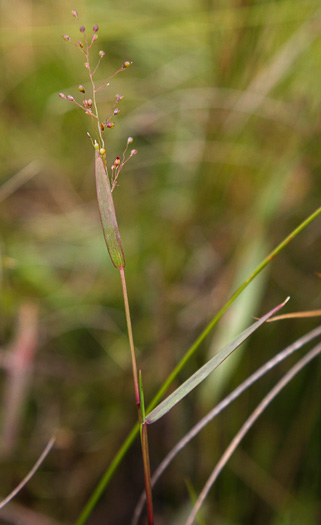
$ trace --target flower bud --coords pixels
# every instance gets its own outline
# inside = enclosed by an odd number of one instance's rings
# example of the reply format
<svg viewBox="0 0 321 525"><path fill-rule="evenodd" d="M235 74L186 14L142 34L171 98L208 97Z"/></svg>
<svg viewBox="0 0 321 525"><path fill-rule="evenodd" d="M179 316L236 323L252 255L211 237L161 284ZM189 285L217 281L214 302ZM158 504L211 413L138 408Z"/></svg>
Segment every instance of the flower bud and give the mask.
<svg viewBox="0 0 321 525"><path fill-rule="evenodd" d="M78 88L79 91L83 93L85 93L85 88L81 85L79 85Z"/></svg>
<svg viewBox="0 0 321 525"><path fill-rule="evenodd" d="M92 99L88 99L87 102L87 107L90 108L92 107L93 103Z"/></svg>
<svg viewBox="0 0 321 525"><path fill-rule="evenodd" d="M114 122L108 122L107 124L107 128L114 128L115 124Z"/></svg>
<svg viewBox="0 0 321 525"><path fill-rule="evenodd" d="M127 142L127 144L131 144L133 142L133 138L132 137L128 137Z"/></svg>
<svg viewBox="0 0 321 525"><path fill-rule="evenodd" d="M115 161L114 162L114 166L117 167L120 165L120 157L116 157Z"/></svg>
<svg viewBox="0 0 321 525"><path fill-rule="evenodd" d="M94 148L97 150L99 150L99 145L95 139L94 146Z"/></svg>
<svg viewBox="0 0 321 525"><path fill-rule="evenodd" d="M131 157L137 154L137 149L133 149L132 151L131 149L130 156Z"/></svg>
<svg viewBox="0 0 321 525"><path fill-rule="evenodd" d="M81 26L79 29L80 32L84 33L85 31L85 26Z"/></svg>
<svg viewBox="0 0 321 525"><path fill-rule="evenodd" d="M115 97L117 102L121 101L123 99L123 95L119 94L118 93Z"/></svg>
<svg viewBox="0 0 321 525"><path fill-rule="evenodd" d="M67 98L68 100L73 102L74 101L74 97L70 95L68 95Z"/></svg>
<svg viewBox="0 0 321 525"><path fill-rule="evenodd" d="M81 41L77 41L78 46L81 48L85 47L84 46L82 42Z"/></svg>
<svg viewBox="0 0 321 525"><path fill-rule="evenodd" d="M100 58L104 57L105 56L105 52L102 50L100 50L99 53Z"/></svg>
<svg viewBox="0 0 321 525"><path fill-rule="evenodd" d="M133 63L129 61L125 61L122 66L123 69L125 69L129 67L129 66Z"/></svg>
<svg viewBox="0 0 321 525"><path fill-rule="evenodd" d="M104 131L105 127L104 129L104 124L102 123L100 123L100 127L101 131Z"/></svg>
<svg viewBox="0 0 321 525"><path fill-rule="evenodd" d="M98 35L97 34L93 34L92 39L92 43L98 39Z"/></svg>
<svg viewBox="0 0 321 525"><path fill-rule="evenodd" d="M70 37L67 35L62 35L62 38L67 41L70 41Z"/></svg>
<svg viewBox="0 0 321 525"><path fill-rule="evenodd" d="M113 113L115 115L116 115L120 112L119 108L116 108Z"/></svg>
<svg viewBox="0 0 321 525"><path fill-rule="evenodd" d="M65 94L61 93L59 93L59 97L63 99L66 99L67 98Z"/></svg>
<svg viewBox="0 0 321 525"><path fill-rule="evenodd" d="M99 27L97 24L93 26L93 30L94 32L98 32L99 28Z"/></svg>
<svg viewBox="0 0 321 525"><path fill-rule="evenodd" d="M77 19L78 19L78 14L76 10L72 10L71 12L73 16Z"/></svg>
<svg viewBox="0 0 321 525"><path fill-rule="evenodd" d="M104 155L106 152L105 148L101 148L99 151L100 155Z"/></svg>

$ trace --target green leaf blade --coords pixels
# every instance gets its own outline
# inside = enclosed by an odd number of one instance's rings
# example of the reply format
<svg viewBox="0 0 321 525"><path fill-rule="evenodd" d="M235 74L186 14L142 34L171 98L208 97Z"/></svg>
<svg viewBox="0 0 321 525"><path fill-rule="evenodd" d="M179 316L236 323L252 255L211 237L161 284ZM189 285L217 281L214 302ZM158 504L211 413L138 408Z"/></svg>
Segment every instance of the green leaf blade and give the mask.
<svg viewBox="0 0 321 525"><path fill-rule="evenodd" d="M235 350L255 331L265 322L283 307L289 299L285 301L270 311L242 332L232 342L227 345L210 360L198 370L188 379L146 416L146 423L151 424L156 422L173 408L178 403L204 380Z"/></svg>
<svg viewBox="0 0 321 525"><path fill-rule="evenodd" d="M104 237L109 254L113 264L117 268L125 267L125 260L117 221L110 184L108 176L103 160L98 151L95 151L95 174L97 198L99 211Z"/></svg>

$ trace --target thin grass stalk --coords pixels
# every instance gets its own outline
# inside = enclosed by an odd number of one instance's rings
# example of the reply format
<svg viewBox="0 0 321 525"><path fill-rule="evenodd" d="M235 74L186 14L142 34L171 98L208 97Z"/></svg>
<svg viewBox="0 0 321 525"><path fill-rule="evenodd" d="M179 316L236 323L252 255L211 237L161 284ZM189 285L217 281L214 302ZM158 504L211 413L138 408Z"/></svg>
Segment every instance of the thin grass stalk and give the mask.
<svg viewBox="0 0 321 525"><path fill-rule="evenodd" d="M311 350L291 368L263 399L243 425L223 454L201 492L195 505L184 525L192 525L198 512L202 505L210 490L220 473L244 437L259 417L269 405L272 401L295 376L299 372L313 359L321 353L321 343L320 343Z"/></svg>
<svg viewBox="0 0 321 525"><path fill-rule="evenodd" d="M148 518L148 525L154 525L153 511L152 490L150 470L149 452L147 430L147 426L145 423L145 413L143 395L142 383L139 379L137 367L131 320L125 274L124 267L119 268L121 279L123 296L126 318L130 348L134 383L136 404L138 413L138 419L141 432L141 442L143 462L146 497L147 512Z"/></svg>
<svg viewBox="0 0 321 525"><path fill-rule="evenodd" d="M162 397L167 391L177 376L212 330L220 319L242 292L267 265L302 231L321 214L321 206L310 215L282 241L269 254L256 268L234 293L231 297L214 317L189 349L161 387L157 392L147 408L147 413L155 407ZM139 425L137 424L132 429L104 474L86 504L77 520L75 525L84 525L95 507L95 506L135 439L139 431Z"/></svg>
<svg viewBox="0 0 321 525"><path fill-rule="evenodd" d="M0 502L0 510L6 505L14 498L15 498L22 489L30 480L39 468L43 462L50 452L54 445L56 440L54 435L49 441L46 446L42 453L32 468L25 477L11 493L5 498Z"/></svg>
<svg viewBox="0 0 321 525"><path fill-rule="evenodd" d="M154 473L151 478L152 488L156 483L167 468L172 462L177 455L193 438L197 436L202 429L236 399L248 388L254 384L258 380L288 357L308 343L313 339L321 335L321 325L290 345L268 361L251 375L219 403L194 426L170 451L166 456ZM137 525L145 503L145 494L143 493L140 498L137 505L132 518L131 525Z"/></svg>

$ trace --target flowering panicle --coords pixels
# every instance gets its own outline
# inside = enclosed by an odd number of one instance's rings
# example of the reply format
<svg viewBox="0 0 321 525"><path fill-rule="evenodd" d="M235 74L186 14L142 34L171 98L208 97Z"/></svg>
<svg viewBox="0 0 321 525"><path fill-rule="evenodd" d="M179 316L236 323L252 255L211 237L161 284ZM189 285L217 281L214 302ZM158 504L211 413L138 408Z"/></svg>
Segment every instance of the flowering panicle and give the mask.
<svg viewBox="0 0 321 525"><path fill-rule="evenodd" d="M90 60L90 52L94 43L98 38L99 25L93 25L91 37L87 38L86 27L79 24L79 30L82 36L81 40L73 42L68 35L63 35L63 39L79 49L85 59L85 67L88 73L90 82L89 95L87 90L81 83L78 87L78 91L83 97L82 102L78 102L72 95L58 94L61 98L74 104L86 113L91 118L95 134L93 138L87 133L95 150L95 175L98 205L105 241L112 261L115 267L121 269L125 267L125 260L116 217L112 195L112 191L117 185L119 174L124 166L132 156L138 152L134 149L128 153L128 147L133 141L132 137L128 137L126 146L121 158L117 157L111 167L111 178L109 178L108 173L104 135L105 129L113 129L115 125L114 120L120 112L119 105L124 95L117 94L106 118L100 120L96 97L97 93L109 86L109 81L122 71L127 69L131 64L127 59L116 72L97 86L94 77L105 54L101 49L98 53L98 60L96 66L92 68ZM79 18L77 11L73 10L72 15L78 22Z"/></svg>
<svg viewBox="0 0 321 525"><path fill-rule="evenodd" d="M79 30L82 35L82 39L74 43L68 35L61 36L65 41L69 42L81 52L85 56L85 61L84 65L88 72L90 83L90 97L87 96L85 87L82 85L78 85L78 91L83 95L83 99L81 103L76 100L72 95L66 95L63 93L59 93L59 97L74 104L81 109L91 118L95 133L95 139L98 144L98 150L105 150L105 144L104 133L105 129L113 129L115 126L114 118L120 113L119 102L123 99L123 95L117 94L114 102L107 117L101 120L99 115L96 98L96 94L111 85L109 81L121 72L127 69L133 62L125 60L122 65L116 72L97 86L94 80L94 76L105 54L103 50L98 51L98 60L96 65L93 69L90 62L90 52L94 43L98 38L99 25L95 24L92 29L92 33L89 39L87 36L86 29L84 25L79 25ZM131 155L126 160L124 156L128 147L128 142L116 175L115 171L116 180L120 171ZM76 10L72 10L72 16L79 22L79 17ZM104 155L104 163L107 168L106 158ZM112 187L114 187L114 178L112 182Z"/></svg>

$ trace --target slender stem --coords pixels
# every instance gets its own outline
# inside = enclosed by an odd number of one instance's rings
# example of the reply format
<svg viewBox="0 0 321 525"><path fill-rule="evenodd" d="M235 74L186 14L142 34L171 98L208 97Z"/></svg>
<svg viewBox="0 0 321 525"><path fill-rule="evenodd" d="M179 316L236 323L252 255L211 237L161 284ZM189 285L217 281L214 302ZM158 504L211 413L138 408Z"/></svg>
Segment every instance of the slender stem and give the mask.
<svg viewBox="0 0 321 525"><path fill-rule="evenodd" d="M146 501L148 521L149 525L154 525L153 511L152 490L150 467L149 452L148 441L147 426L144 422L141 427L141 441L143 457L144 467L145 490L146 492Z"/></svg>
<svg viewBox="0 0 321 525"><path fill-rule="evenodd" d="M132 328L127 290L124 267L119 268L121 279L125 310L130 349L134 382L136 403L138 414L138 419L141 431L141 441L144 471L146 498L148 521L148 525L154 525L153 510L152 493L150 469L149 452L148 444L147 427L143 420L139 384L135 351Z"/></svg>
<svg viewBox="0 0 321 525"><path fill-rule="evenodd" d="M129 305L127 289L125 275L124 270L124 266L119 268L122 286L123 297L125 309L126 318L128 333L130 349L133 375L135 391L135 398L137 407L139 407L139 412L141 415L140 405L139 384L137 367L135 351L131 321ZM140 416L140 424L142 422Z"/></svg>

